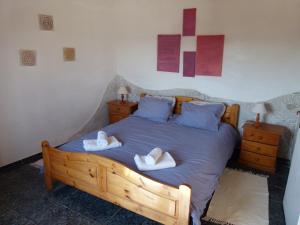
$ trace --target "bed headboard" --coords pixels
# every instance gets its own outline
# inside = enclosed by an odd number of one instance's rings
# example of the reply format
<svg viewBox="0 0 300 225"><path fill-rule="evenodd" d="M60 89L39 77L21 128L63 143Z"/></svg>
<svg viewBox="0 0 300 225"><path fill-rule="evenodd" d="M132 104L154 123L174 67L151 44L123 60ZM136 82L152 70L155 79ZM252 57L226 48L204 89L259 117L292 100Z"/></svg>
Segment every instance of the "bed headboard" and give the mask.
<svg viewBox="0 0 300 225"><path fill-rule="evenodd" d="M236 128L238 127L239 113L240 108L239 104L233 104L231 105L226 105L226 110L222 118L222 122L224 122L230 124L234 127ZM181 107L183 102L189 102L193 100L202 100L197 98L184 96L175 96L176 100L176 103L174 109L174 113L176 114L180 114L181 112ZM142 92L141 97L143 97L147 94Z"/></svg>

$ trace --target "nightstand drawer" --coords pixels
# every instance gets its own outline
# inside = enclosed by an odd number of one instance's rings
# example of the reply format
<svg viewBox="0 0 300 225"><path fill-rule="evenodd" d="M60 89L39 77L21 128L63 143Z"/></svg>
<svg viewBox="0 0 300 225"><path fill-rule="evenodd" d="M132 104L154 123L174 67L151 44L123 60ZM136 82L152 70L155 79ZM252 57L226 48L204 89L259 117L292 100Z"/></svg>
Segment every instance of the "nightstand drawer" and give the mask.
<svg viewBox="0 0 300 225"><path fill-rule="evenodd" d="M125 114L129 115L131 113L131 109L128 107L124 107L120 104L118 105L110 104L109 107L109 112L112 114Z"/></svg>
<svg viewBox="0 0 300 225"><path fill-rule="evenodd" d="M126 118L127 117L137 109L138 105L138 104L134 102L130 102L126 101L127 102L122 102L118 100L114 100L107 103L108 106L109 118L110 123L114 123Z"/></svg>
<svg viewBox="0 0 300 225"><path fill-rule="evenodd" d="M240 160L241 160L249 162L263 166L268 167L275 167L276 162L276 158L267 156L260 155L255 153L245 151L241 151L240 156Z"/></svg>
<svg viewBox="0 0 300 225"><path fill-rule="evenodd" d="M244 140L242 142L242 150L243 150L260 154L268 156L275 157L277 156L277 152L278 148L279 147L270 145L263 144L256 142Z"/></svg>
<svg viewBox="0 0 300 225"><path fill-rule="evenodd" d="M242 163L244 165L260 170L272 173L275 173L275 167L268 167L260 165L245 161L241 160L240 159L240 163Z"/></svg>
<svg viewBox="0 0 300 225"><path fill-rule="evenodd" d="M249 129L245 129L244 132L243 138L250 141L253 141L261 143L268 144L276 146L279 145L280 138L281 137L275 134L263 132L256 130Z"/></svg>
<svg viewBox="0 0 300 225"><path fill-rule="evenodd" d="M110 123L114 123L119 121L128 117L128 115L116 114L109 114L109 121Z"/></svg>

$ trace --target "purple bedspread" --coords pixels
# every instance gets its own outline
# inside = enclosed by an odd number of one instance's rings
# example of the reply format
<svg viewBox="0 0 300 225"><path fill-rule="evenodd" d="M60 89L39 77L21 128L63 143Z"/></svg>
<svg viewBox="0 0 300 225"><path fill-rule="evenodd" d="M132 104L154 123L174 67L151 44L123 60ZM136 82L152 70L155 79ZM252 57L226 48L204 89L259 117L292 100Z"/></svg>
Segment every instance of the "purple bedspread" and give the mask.
<svg viewBox="0 0 300 225"><path fill-rule="evenodd" d="M228 160L231 156L238 139L238 134L234 128L227 124L221 124L220 128L218 132L214 132L178 125L171 121L166 123L155 122L138 117L131 116L117 123L108 126L102 129L109 135L114 135L117 139L123 143L122 147L104 151L94 152L94 153L105 156L123 163L133 170L138 171L134 161L134 154L146 155L149 151L155 147L161 147L164 151L168 151L174 158L177 164L175 168L166 169L155 171L141 172L144 174L169 185L178 186L184 183L189 184L192 188L192 216L194 225L200 224L200 218L218 183L218 179L222 174ZM60 147L61 150L76 152L84 152L82 140L87 139L96 139L97 133L96 131L82 137L82 138L65 144Z"/></svg>

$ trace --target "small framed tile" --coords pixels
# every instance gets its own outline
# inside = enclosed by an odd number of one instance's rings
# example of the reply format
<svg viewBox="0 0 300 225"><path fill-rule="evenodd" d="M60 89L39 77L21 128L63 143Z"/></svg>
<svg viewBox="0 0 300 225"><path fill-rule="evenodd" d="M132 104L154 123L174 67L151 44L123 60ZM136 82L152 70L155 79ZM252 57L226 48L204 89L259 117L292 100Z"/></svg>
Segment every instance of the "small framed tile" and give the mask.
<svg viewBox="0 0 300 225"><path fill-rule="evenodd" d="M75 53L76 55L75 51L75 48L71 48L65 47L63 49L63 53L64 61L75 61Z"/></svg>
<svg viewBox="0 0 300 225"><path fill-rule="evenodd" d="M36 64L36 51L34 50L25 50L23 49L19 51L20 57L20 64L23 66L35 66Z"/></svg>
<svg viewBox="0 0 300 225"><path fill-rule="evenodd" d="M53 20L53 16L49 15L38 14L40 15L38 15L39 19L39 22L40 30L51 31L52 31L54 27Z"/></svg>

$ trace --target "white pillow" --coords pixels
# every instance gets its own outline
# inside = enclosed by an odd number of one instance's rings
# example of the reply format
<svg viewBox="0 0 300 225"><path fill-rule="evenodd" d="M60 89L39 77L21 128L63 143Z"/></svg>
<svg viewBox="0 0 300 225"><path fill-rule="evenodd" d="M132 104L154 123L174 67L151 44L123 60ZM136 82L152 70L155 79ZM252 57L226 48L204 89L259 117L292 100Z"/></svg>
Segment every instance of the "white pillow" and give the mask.
<svg viewBox="0 0 300 225"><path fill-rule="evenodd" d="M210 102L198 100L193 100L188 103L191 103L197 105L213 104L219 104L223 105L223 111L221 115L220 114L220 118L223 117L224 113L225 115L226 107L224 103L214 102Z"/></svg>

